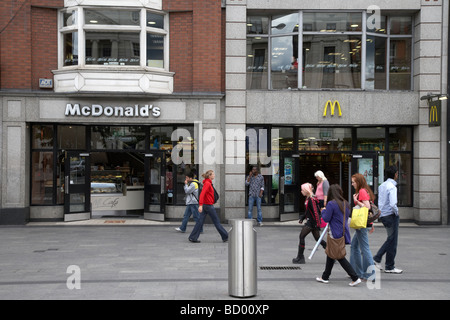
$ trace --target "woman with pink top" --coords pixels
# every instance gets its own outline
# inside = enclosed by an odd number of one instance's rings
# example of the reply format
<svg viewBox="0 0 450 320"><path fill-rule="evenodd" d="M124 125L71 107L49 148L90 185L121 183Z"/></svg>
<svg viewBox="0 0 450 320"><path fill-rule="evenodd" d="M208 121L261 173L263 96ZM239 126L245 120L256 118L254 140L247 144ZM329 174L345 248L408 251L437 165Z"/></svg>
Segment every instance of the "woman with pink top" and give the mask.
<svg viewBox="0 0 450 320"><path fill-rule="evenodd" d="M322 208L326 207L328 190L329 188L329 183L323 172L319 170L319 171L315 172L315 176L318 181L317 184L316 188L316 192L315 194L319 202L320 207Z"/></svg>

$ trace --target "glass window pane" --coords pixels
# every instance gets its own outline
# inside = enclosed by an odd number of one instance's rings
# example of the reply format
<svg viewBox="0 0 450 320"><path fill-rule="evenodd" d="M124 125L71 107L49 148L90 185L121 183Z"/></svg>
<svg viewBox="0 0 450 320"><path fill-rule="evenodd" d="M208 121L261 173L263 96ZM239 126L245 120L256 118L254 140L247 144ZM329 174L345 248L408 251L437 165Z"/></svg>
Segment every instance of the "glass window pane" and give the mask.
<svg viewBox="0 0 450 320"><path fill-rule="evenodd" d="M412 34L412 17L411 17L405 16L407 17L391 17L390 22L391 26L390 33L392 35L408 35Z"/></svg>
<svg viewBox="0 0 450 320"><path fill-rule="evenodd" d="M53 152L32 152L32 169L31 176L32 174L31 199L32 205L43 204L53 204Z"/></svg>
<svg viewBox="0 0 450 320"><path fill-rule="evenodd" d="M63 54L64 62L64 66L67 66L78 65L78 32L73 32L71 33L64 33L63 38L63 44L64 50Z"/></svg>
<svg viewBox="0 0 450 320"><path fill-rule="evenodd" d="M362 13L303 13L303 23L304 31L336 32L355 31L362 31Z"/></svg>
<svg viewBox="0 0 450 320"><path fill-rule="evenodd" d="M407 127L390 127L389 130L389 150L392 151L412 151L412 132L411 128Z"/></svg>
<svg viewBox="0 0 450 320"><path fill-rule="evenodd" d="M273 35L280 34L284 34L289 33L298 32L299 26L298 24L299 20L298 13L293 13L291 14L278 16L274 16L271 23L271 32Z"/></svg>
<svg viewBox="0 0 450 320"><path fill-rule="evenodd" d="M385 128L378 127L376 128L357 128L357 150L362 151L385 151Z"/></svg>
<svg viewBox="0 0 450 320"><path fill-rule="evenodd" d="M84 9L85 17L85 24L104 25L131 25L140 26L140 10L129 11L125 10L101 9Z"/></svg>
<svg viewBox="0 0 450 320"><path fill-rule="evenodd" d="M140 38L139 33L111 32L86 32L86 64L91 65L140 65Z"/></svg>
<svg viewBox="0 0 450 320"><path fill-rule="evenodd" d="M276 37L272 38L272 48L271 75L272 89L290 89L298 87L298 36L287 36L285 37Z"/></svg>
<svg viewBox="0 0 450 320"><path fill-rule="evenodd" d="M65 156L64 152L58 152L57 166L56 169L56 204L64 204L64 191L65 185L64 187L65 179Z"/></svg>
<svg viewBox="0 0 450 320"><path fill-rule="evenodd" d="M147 12L147 25L148 27L164 29L164 16L156 14L151 12Z"/></svg>
<svg viewBox="0 0 450 320"><path fill-rule="evenodd" d="M304 61L303 84L304 88L310 88L319 89L323 88L352 89L361 87L361 36L331 35L303 35L303 51Z"/></svg>
<svg viewBox="0 0 450 320"><path fill-rule="evenodd" d="M152 127L150 131L150 149L168 150L172 150L173 146L172 139L171 141L171 137L173 130L174 130L172 126L162 126L160 127Z"/></svg>
<svg viewBox="0 0 450 320"><path fill-rule="evenodd" d="M63 13L63 27L75 25L77 24L77 16L78 10L76 9L71 9L73 10L68 10L64 12Z"/></svg>
<svg viewBox="0 0 450 320"><path fill-rule="evenodd" d="M147 34L147 66L150 67L160 68L164 68L164 36L162 35L151 34Z"/></svg>
<svg viewBox="0 0 450 320"><path fill-rule="evenodd" d="M248 37L247 40L247 89L268 89L268 38L260 37Z"/></svg>
<svg viewBox="0 0 450 320"><path fill-rule="evenodd" d="M145 127L137 126L123 127L101 126L91 126L91 148L103 150L103 149L120 150L145 150Z"/></svg>
<svg viewBox="0 0 450 320"><path fill-rule="evenodd" d="M389 159L389 165L395 165L398 169L399 174L398 175L397 185L398 193L398 206L411 206L412 202L411 189L413 184L412 181L412 154L395 154L391 153Z"/></svg>
<svg viewBox="0 0 450 320"><path fill-rule="evenodd" d="M411 56L411 39L390 39L390 77L389 90L411 90L411 65L412 61Z"/></svg>
<svg viewBox="0 0 450 320"><path fill-rule="evenodd" d="M84 126L58 126L58 145L59 149L82 149L80 150L86 149L86 130Z"/></svg>
<svg viewBox="0 0 450 320"><path fill-rule="evenodd" d="M51 125L33 125L32 130L32 148L34 149L38 149L53 148L54 134L53 126Z"/></svg>
<svg viewBox="0 0 450 320"><path fill-rule="evenodd" d="M352 147L352 133L350 128L299 128L299 140L298 142L300 151L350 151Z"/></svg>
<svg viewBox="0 0 450 320"><path fill-rule="evenodd" d="M379 37L367 36L366 53L366 79L365 85L367 90L372 90L376 89L385 90L386 88L386 47L387 39Z"/></svg>
<svg viewBox="0 0 450 320"><path fill-rule="evenodd" d="M269 19L268 17L260 16L248 16L247 19L247 34L268 34L269 24Z"/></svg>
<svg viewBox="0 0 450 320"><path fill-rule="evenodd" d="M275 147L272 143L273 149L271 150L277 150L288 151L293 150L294 133L294 129L292 128L277 127L273 127L272 131L273 133L273 130L278 130L279 134L279 148L276 148L276 144Z"/></svg>

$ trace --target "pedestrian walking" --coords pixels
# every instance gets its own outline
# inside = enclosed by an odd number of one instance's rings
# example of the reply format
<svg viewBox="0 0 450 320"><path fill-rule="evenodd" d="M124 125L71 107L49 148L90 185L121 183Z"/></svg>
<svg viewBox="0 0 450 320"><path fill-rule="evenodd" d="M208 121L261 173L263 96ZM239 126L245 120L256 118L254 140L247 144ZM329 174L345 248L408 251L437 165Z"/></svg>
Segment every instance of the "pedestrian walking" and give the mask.
<svg viewBox="0 0 450 320"><path fill-rule="evenodd" d="M184 233L186 231L187 223L192 215L196 224L199 219L200 213L199 215L198 208L199 191L200 189L199 184L200 184L193 172L189 172L186 176L184 187L184 191L186 195L186 207L183 219L180 227L178 227L174 230ZM201 233L203 232L203 228L201 228Z"/></svg>
<svg viewBox="0 0 450 320"><path fill-rule="evenodd" d="M245 182L245 186L249 186L248 210L248 218L252 220L253 214L252 216L253 207L256 201L257 209L257 222L259 226L263 226L262 219L262 213L261 204L264 191L264 178L259 172L258 168L254 165Z"/></svg>
<svg viewBox="0 0 450 320"><path fill-rule="evenodd" d="M396 166L391 166L386 169L385 175L386 173L387 180L380 185L378 189L379 196L378 207L381 212L379 220L382 222L387 232L387 239L374 257L375 265L380 269L382 269L381 264L381 260L384 254L386 254L385 268L385 272L399 274L404 271L395 267L395 259L397 251L399 224L399 217L397 203L397 188L398 170Z"/></svg>
<svg viewBox="0 0 450 320"><path fill-rule="evenodd" d="M292 263L297 264L305 264L304 252L305 248L305 239L308 234L312 233L316 241L318 241L320 237L321 213L320 215L319 201L315 196L313 190L313 186L309 183L305 183L301 185L301 191L302 195L306 197L305 206L305 214L300 218L299 223L303 223L303 222L306 217L306 222L301 231L299 237L299 241L298 252L297 257L292 260ZM322 239L321 244L324 249L326 248L326 242Z"/></svg>
<svg viewBox="0 0 450 320"><path fill-rule="evenodd" d="M326 207L327 199L327 195L329 187L329 183L323 172L321 170L317 170L314 174L317 180L318 180L316 188L316 192L315 194L318 200L319 200L320 208L322 208Z"/></svg>
<svg viewBox="0 0 450 320"><path fill-rule="evenodd" d="M330 186L327 196L327 204L326 208L322 210L322 219L329 224L330 231L332 238L337 239L345 237L345 243L350 245L350 233L348 225L348 219L350 215L350 208L348 202L344 199L342 190L340 186L336 184ZM342 259L338 260L341 266L347 273L351 277L352 281L349 285L353 287L362 282L361 281L351 265L344 256ZM327 257L325 269L321 277L317 277L316 280L323 283L328 283L335 262L336 261L328 256Z"/></svg>
<svg viewBox="0 0 450 320"><path fill-rule="evenodd" d="M223 242L228 242L228 233L223 227L220 223L220 221L214 207L215 199L215 190L211 181L215 179L215 174L213 170L209 170L201 176L204 178L202 190L199 197L199 206L198 210L200 214L199 220L197 222L189 237L189 241L196 243L200 242L198 239L205 220L208 213L214 225L222 238Z"/></svg>
<svg viewBox="0 0 450 320"><path fill-rule="evenodd" d="M373 256L372 255L369 244L369 239L368 234L373 232L373 225L366 228L356 229L351 244L351 248L350 263L362 281L366 281L372 274L367 272L368 268L374 264ZM355 173L351 178L355 193L353 196L355 206L371 208L370 202L375 200L375 196L364 177L361 173Z"/></svg>

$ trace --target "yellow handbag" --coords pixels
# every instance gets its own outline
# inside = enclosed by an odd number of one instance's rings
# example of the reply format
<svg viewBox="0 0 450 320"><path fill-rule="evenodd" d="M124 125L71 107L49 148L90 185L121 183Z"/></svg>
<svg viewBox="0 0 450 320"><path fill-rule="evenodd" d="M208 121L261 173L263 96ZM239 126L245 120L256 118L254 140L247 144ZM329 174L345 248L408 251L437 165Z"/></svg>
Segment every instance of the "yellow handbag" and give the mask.
<svg viewBox="0 0 450 320"><path fill-rule="evenodd" d="M356 207L354 208L353 208L351 220L350 225L351 228L356 229L366 228L367 227L368 213L368 208L366 207Z"/></svg>

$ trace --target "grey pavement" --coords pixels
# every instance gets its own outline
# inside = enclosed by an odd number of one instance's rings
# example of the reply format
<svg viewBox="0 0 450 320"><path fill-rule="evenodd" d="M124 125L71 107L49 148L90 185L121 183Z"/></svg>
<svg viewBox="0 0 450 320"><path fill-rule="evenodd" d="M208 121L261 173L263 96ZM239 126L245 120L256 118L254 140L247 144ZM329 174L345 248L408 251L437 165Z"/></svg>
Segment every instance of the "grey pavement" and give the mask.
<svg viewBox="0 0 450 320"><path fill-rule="evenodd" d="M200 236L201 244L190 243L187 238L194 225L189 224L187 234L178 233L173 229L179 224L173 222L146 224L135 221L105 221L97 220L85 225L73 223L30 224L19 227L0 227L0 299L103 299L202 300L243 300L228 296L228 243L223 243L213 225L205 225L205 232ZM244 301L263 300L361 299L450 299L450 229L446 226L427 227L401 223L396 267L404 269L404 273L399 275L380 273L379 288L368 288L366 283L354 288L348 286L350 280L338 263L334 268L328 285L315 282L315 276L321 276L325 265L325 254L321 248L314 257L303 265L294 265L290 262L296 254L301 226L296 223L267 223L257 228L258 294ZM369 237L372 253L376 252L386 238L386 233L381 224L377 224L375 232ZM301 266L296 270L259 270L266 266ZM67 283L72 284L74 275L80 275L80 289L69 289ZM310 253L315 241L310 234L306 240L306 255Z"/></svg>

